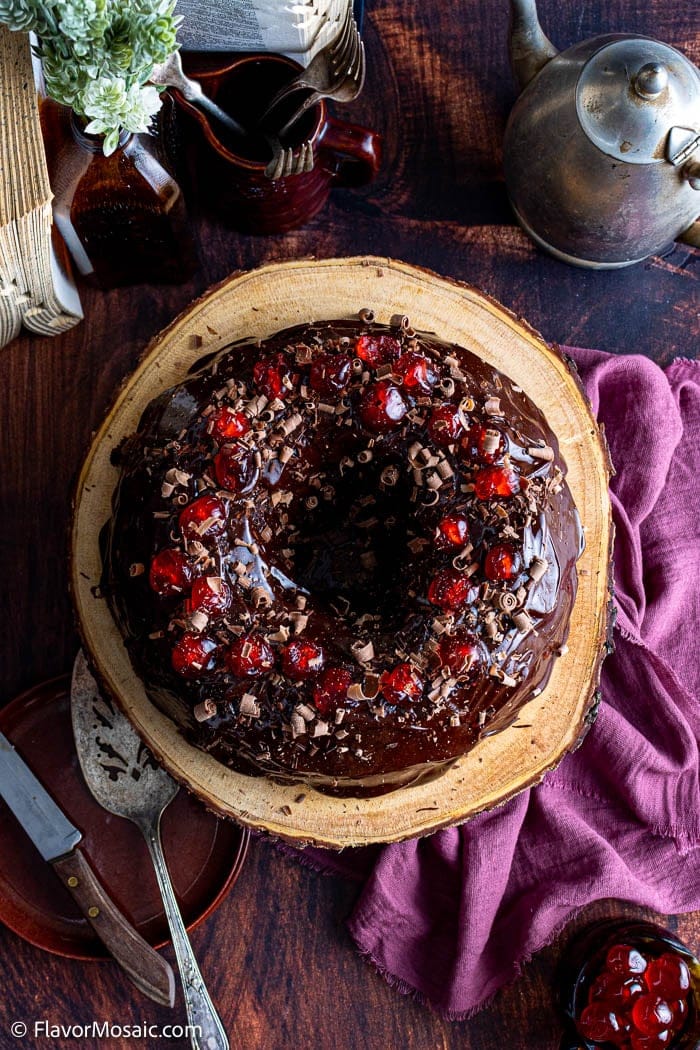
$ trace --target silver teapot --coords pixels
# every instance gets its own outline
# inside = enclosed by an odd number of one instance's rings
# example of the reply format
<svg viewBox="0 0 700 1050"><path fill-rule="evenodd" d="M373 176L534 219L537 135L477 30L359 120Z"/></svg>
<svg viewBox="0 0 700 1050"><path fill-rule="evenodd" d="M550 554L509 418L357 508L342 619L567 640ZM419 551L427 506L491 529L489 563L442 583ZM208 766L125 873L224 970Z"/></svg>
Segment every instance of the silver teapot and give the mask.
<svg viewBox="0 0 700 1050"><path fill-rule="evenodd" d="M678 238L700 248L700 72L684 55L666 44L641 36L612 34L595 37L559 54L540 27L535 0L511 0L511 60L521 91L507 125L504 147L505 176L509 195L520 225L541 247L568 263L593 268L617 268L639 262Z"/></svg>

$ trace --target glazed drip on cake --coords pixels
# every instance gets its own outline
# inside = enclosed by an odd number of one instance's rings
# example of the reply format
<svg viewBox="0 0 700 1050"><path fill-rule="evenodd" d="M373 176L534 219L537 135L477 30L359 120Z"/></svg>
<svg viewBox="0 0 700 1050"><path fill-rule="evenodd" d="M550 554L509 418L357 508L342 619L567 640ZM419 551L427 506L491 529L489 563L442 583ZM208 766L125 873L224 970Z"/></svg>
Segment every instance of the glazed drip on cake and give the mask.
<svg viewBox="0 0 700 1050"><path fill-rule="evenodd" d="M148 408L137 436L122 453L123 471L110 535L106 583L135 661L156 699L181 721L196 742L236 769L307 781L325 790L358 794L378 793L437 772L485 734L511 725L523 703L542 688L564 643L573 600L580 531L553 435L541 415L519 388L467 351L412 332L405 318L389 328L375 324L365 310L360 322L328 322L291 329L259 344L236 346ZM188 697L190 718L176 698Z"/></svg>

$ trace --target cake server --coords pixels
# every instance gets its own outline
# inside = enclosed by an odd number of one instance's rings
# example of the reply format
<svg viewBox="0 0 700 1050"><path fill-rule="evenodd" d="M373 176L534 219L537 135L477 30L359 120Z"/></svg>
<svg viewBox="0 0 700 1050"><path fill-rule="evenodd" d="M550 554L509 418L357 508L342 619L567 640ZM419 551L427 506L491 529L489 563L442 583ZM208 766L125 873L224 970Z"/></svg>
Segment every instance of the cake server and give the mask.
<svg viewBox="0 0 700 1050"><path fill-rule="evenodd" d="M84 854L78 847L83 835L67 818L6 737L0 732L0 794L45 861L51 864L104 945L134 983L145 995L163 1005L172 1006L174 1001L174 975L171 967L137 932L107 895Z"/></svg>
<svg viewBox="0 0 700 1050"><path fill-rule="evenodd" d="M161 815L179 791L179 786L157 763L128 720L108 699L102 696L88 667L84 654L80 652L75 662L71 687L72 720L77 752L85 781L97 802L110 812L133 822L143 833L154 865L182 981L191 1041L194 1050L228 1050L229 1045L223 1026L209 995L198 967L174 893L163 852L160 831Z"/></svg>

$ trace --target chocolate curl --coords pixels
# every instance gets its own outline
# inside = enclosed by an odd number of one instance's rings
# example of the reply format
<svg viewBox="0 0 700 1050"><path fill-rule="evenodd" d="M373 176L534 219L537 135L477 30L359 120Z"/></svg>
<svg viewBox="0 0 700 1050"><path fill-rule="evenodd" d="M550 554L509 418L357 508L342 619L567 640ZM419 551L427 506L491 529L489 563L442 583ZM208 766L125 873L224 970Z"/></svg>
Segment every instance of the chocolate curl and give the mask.
<svg viewBox="0 0 700 1050"><path fill-rule="evenodd" d="M197 722L204 722L214 717L217 712L217 707L215 702L211 699L206 699L194 706L193 714Z"/></svg>

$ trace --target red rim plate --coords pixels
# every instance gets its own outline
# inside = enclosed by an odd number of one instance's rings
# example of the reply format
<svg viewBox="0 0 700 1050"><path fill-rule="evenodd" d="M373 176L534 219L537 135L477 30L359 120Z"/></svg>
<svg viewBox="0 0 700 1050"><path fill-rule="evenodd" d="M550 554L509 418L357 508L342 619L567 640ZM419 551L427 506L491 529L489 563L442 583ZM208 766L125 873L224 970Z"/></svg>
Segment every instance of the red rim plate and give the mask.
<svg viewBox="0 0 700 1050"><path fill-rule="evenodd" d="M142 935L155 948L169 943L168 927L146 845L137 827L106 812L95 802L83 780L75 748L70 715L69 678L61 677L28 690L0 711L0 728L84 837L80 845L113 900ZM101 960L110 957L49 865L45 863L0 798L0 922L37 947L62 956L84 960ZM176 894L188 931L195 928L215 910L234 884L244 863L250 837L248 830L213 815L195 797L182 790L163 815L162 829L164 850Z"/></svg>

